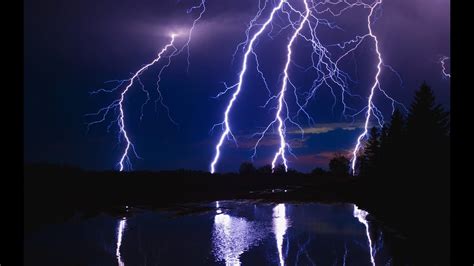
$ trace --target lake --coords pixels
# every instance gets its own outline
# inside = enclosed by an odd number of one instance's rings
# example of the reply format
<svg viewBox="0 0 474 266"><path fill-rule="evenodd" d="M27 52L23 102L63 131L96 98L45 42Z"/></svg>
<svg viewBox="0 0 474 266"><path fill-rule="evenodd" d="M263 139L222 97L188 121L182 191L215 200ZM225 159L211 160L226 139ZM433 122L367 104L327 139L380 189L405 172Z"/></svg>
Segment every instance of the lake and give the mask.
<svg viewBox="0 0 474 266"><path fill-rule="evenodd" d="M102 213L86 218L79 215L63 223L46 225L25 237L24 248L25 265L120 265L286 265L391 265L391 254L388 246L384 244L384 233L368 213L353 204L289 203L269 203L254 201L220 201L194 204L159 210L150 210L123 205L124 214L119 216Z"/></svg>

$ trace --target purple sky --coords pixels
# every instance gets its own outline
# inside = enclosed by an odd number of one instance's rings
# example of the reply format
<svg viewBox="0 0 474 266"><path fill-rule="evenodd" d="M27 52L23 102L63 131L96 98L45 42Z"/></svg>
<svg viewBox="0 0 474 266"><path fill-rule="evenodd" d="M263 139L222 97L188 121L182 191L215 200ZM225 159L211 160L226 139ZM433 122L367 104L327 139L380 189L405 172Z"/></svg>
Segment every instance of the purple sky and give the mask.
<svg viewBox="0 0 474 266"><path fill-rule="evenodd" d="M25 64L25 162L42 161L73 164L92 169L114 169L123 147L117 140L116 127L107 133L108 122L94 127L86 133L84 114L94 112L114 99L113 95L90 96L88 92L105 86L104 81L128 78L129 74L152 60L156 54L169 40L169 31L189 28L197 12L187 14L186 10L200 1L169 0L157 1L105 1L27 0L24 5L25 19L24 44ZM243 53L238 53L232 65L232 55L238 43L244 40L246 25L257 11L258 0L233 1L221 0L207 0L207 11L196 27L190 46L191 68L186 72L186 54L176 57L162 76L163 95L174 119L179 123L178 127L170 123L162 109L155 113L153 106L146 107L144 119L139 123L139 110L144 97L135 87L126 106L128 120L127 124L142 160L133 159L134 169L151 169L155 170L183 168L208 170L220 129L209 132L213 124L222 121L224 108L230 98L211 99L223 88L221 82L235 84ZM434 89L438 100L449 110L450 94L450 81L442 76L439 60L440 56L450 56L450 2L446 0L385 0L373 28L378 38L385 63L396 69L403 79L402 87L396 76L387 67L382 70L382 87L393 97L408 106L415 91L424 80ZM341 105L331 110L333 100L328 89L322 89L320 94L307 108L317 123L314 127L300 120L307 133L301 141L294 133L289 136L296 158L290 157L290 166L304 172L319 166L325 167L333 152L350 150L361 130L360 126L363 116L357 116L354 122L341 117ZM224 146L218 171L236 171L241 162L250 159L255 141L250 136L269 122L275 112L257 107L265 102L265 91L253 67L248 75L242 92L231 115L234 131L240 144L238 148L229 140ZM255 49L273 90L277 90L285 53L284 49L291 31L284 31L273 40L264 37ZM368 39L358 50L354 56L343 63L344 70L358 81L350 86L354 92L366 97L374 72L374 43ZM366 30L367 11L362 9L349 12L333 20L343 31L321 30L319 38L326 45ZM270 135L258 151L255 164L260 165L269 163L276 148L275 135ZM303 91L311 82L311 76L293 68L291 74ZM153 91L158 68L152 68L143 76L146 86ZM300 45L295 54L295 63L304 64L308 61L308 48ZM390 113L390 103L379 94L374 98L388 120ZM355 107L361 108L361 102L354 101Z"/></svg>

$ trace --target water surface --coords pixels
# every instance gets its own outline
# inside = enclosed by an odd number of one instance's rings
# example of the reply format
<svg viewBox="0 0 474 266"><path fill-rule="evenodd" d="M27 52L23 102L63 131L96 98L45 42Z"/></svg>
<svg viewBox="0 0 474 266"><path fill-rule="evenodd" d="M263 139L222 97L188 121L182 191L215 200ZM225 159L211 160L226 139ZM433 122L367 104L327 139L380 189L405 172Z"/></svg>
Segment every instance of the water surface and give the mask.
<svg viewBox="0 0 474 266"><path fill-rule="evenodd" d="M203 212L180 215L172 211L139 211L127 217L115 217L105 214L85 219L77 218L62 224L49 225L25 238L25 265L195 265L387 265L391 265L390 252L384 245L382 232L375 229L375 225L367 219L368 213L352 204L290 204L282 203L276 204L241 201L222 201L195 205Z"/></svg>

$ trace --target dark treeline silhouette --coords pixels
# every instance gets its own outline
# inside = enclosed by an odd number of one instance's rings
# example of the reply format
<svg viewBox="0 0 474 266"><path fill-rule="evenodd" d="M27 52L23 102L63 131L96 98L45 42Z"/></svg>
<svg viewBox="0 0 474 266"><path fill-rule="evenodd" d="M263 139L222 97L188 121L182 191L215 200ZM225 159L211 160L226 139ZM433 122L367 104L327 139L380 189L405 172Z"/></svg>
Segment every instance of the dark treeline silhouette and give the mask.
<svg viewBox="0 0 474 266"><path fill-rule="evenodd" d="M450 236L449 222L450 216L450 146L449 113L436 103L434 93L427 84L423 83L416 93L407 115L403 115L399 110L395 110L388 125L381 128L372 128L365 147L359 156L357 171L360 180L359 184L366 188L361 190L371 195L365 198L367 206L373 206L379 218L395 221L396 226L404 229L407 236L411 238L411 249L413 253L419 252L420 247L429 247L431 254L427 258L426 265L432 265L427 261L432 261L439 265L448 265ZM430 243L430 239L436 239L436 244Z"/></svg>
<svg viewBox="0 0 474 266"><path fill-rule="evenodd" d="M354 201L350 195L352 185L341 179L337 179L330 175L316 175L299 173L293 170L285 172L284 167L279 166L273 174L269 165L257 169L251 164L241 164L240 173L224 173L212 174L202 171L179 170L154 172L142 171L125 172L109 171L88 171L75 167L44 164L26 164L24 168L24 231L26 236L39 230L46 224L63 222L76 217L92 217L100 213L105 212L118 217L127 215L124 209L126 205L153 210L185 205L190 202L201 202L221 200L263 200L273 202L332 202L337 201L350 202Z"/></svg>
<svg viewBox="0 0 474 266"><path fill-rule="evenodd" d="M343 177L349 175L350 165L350 160L340 153L336 153L333 158L329 161L329 173L335 176Z"/></svg>
<svg viewBox="0 0 474 266"><path fill-rule="evenodd" d="M390 183L395 185L411 183L411 188L429 183L439 188L447 185L450 167L449 114L441 106L436 104L433 91L424 83L416 93L415 98L406 117L397 109L392 115L390 123L381 129L372 128L366 145L360 157L358 168L358 174L371 179L371 182L379 182ZM446 178L434 178L434 176L438 177L442 176Z"/></svg>
<svg viewBox="0 0 474 266"><path fill-rule="evenodd" d="M206 201L238 199L251 199L292 202L348 202L356 204L370 213L369 220L374 217L402 237L385 236L386 244L392 246L394 252L393 265L449 265L449 199L450 157L449 114L436 102L433 92L425 82L417 92L406 116L398 110L394 112L388 125L382 128L372 128L364 148L359 154L356 175L350 175L350 160L337 152L328 164L328 171L317 167L310 173L302 173L290 168L287 173L281 164L273 172L269 164L258 168L249 162L241 163L238 173L211 174L207 172L183 170L152 172L143 171L129 172L103 171L86 171L75 167L43 164L25 165L24 192L25 233L32 232L43 224L68 219L79 212L89 217L105 210L117 215L124 215L122 206L129 205L150 208L165 208L170 205L196 201Z"/></svg>

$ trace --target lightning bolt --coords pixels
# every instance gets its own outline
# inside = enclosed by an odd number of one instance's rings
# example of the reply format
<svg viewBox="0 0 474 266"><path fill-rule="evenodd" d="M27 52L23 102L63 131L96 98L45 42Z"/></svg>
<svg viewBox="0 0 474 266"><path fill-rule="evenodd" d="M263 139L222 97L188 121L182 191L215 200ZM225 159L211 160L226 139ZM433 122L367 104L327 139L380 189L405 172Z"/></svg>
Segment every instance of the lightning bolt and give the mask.
<svg viewBox="0 0 474 266"><path fill-rule="evenodd" d="M119 84L111 89L101 89L91 92L91 94L106 93L111 93L120 90L126 84L120 94L119 99L114 100L111 104L103 108L99 109L96 113L86 114L86 116L95 116L100 118L87 124L87 131L92 125L104 122L110 113L118 110L119 113L117 117L111 121L107 128L108 133L115 122L119 128L118 138L120 143L121 138L125 140L125 147L118 162L119 170L122 171L126 168L132 169L132 164L130 160L130 152L132 152L136 158L140 158L136 151L133 143L126 128L125 120L124 102L127 94L134 84L139 83L141 90L146 94L146 99L141 106L140 122L143 118L144 114L144 107L150 102L150 94L140 79L141 74L150 67L156 64L166 57L167 61L160 69L158 73L156 85L156 91L158 96L155 102L155 111L157 111L158 102L164 108L170 121L174 124L178 125L171 116L169 108L164 102L162 93L160 89L160 83L162 74L170 65L173 57L180 55L185 49L187 53L187 71L189 71L190 61L190 43L192 39L192 35L197 23L199 22L206 10L206 0L201 0L200 4L192 7L187 11L188 15L196 9L200 10L198 17L195 18L187 34L187 38L183 46L179 50L174 44L175 38L183 33L170 33L171 40L158 54L154 60L133 73L131 78L124 80L115 80L109 82L116 82ZM172 51L169 55L165 55L172 47Z"/></svg>
<svg viewBox="0 0 474 266"><path fill-rule="evenodd" d="M263 23L257 22L271 1L259 1L258 10L248 25L245 32L246 39L237 45L232 60L240 49L244 52L237 83L230 86L224 83L226 89L219 93L216 98L233 91L232 95L225 109L223 121L211 127L221 126L222 132L215 147L215 153L210 165L210 173L215 173L224 141L231 138L237 144L236 138L232 132L229 115L243 87L244 78L249 67L249 58L254 57L256 70L262 79L269 96L263 108L275 103L275 117L263 130L252 135L257 138L251 158L255 158L259 144L271 129L278 138L279 146L273 157L271 170L275 170L277 162L281 161L287 172L288 168L287 153L295 157L287 139L287 127L297 127L303 140L304 130L298 121L302 114L310 125L314 125L314 120L306 109L310 101L315 98L318 91L324 87L329 88L334 100L332 108L333 112L339 97L342 105L342 117L354 120L358 116L365 113L364 131L358 136L351 162L351 168L354 173L358 153L367 134L370 120L373 115L381 127L384 123L382 112L375 106L373 99L375 92L379 91L392 102L392 109L395 110L395 104L404 105L391 97L382 89L379 79L383 67L389 68L399 79L403 87L401 77L393 68L382 61L378 40L371 27L380 16L382 0L377 0L369 5L359 0L352 3L345 1L326 1L320 2L300 0L304 5L304 11L300 11L286 0L279 0ZM107 128L108 132L115 123L119 128L119 141L124 140L125 146L118 163L120 171L132 168L130 153L139 158L134 145L126 129L124 103L126 95L137 82L147 99L141 106L140 120L142 120L144 107L150 100L150 94L139 78L143 72L163 58L167 57L167 62L161 67L156 84L157 97L155 107L160 103L166 111L171 122L177 124L171 117L169 109L165 104L160 89L161 74L170 66L172 58L186 51L187 55L187 72L190 66L190 44L194 29L206 11L206 0L200 0L199 4L188 9L187 14L199 9L199 14L193 21L183 46L179 49L173 44L176 34L172 34L170 41L152 62L135 72L130 79L114 81L119 84L111 90L101 89L91 93L112 92L121 90L120 97L107 106L92 114L100 118L88 124L88 129L91 125L104 122L110 113L119 112ZM357 49L363 41L370 38L374 40L377 59L377 71L365 107L360 110L348 106L348 97L361 99L365 103L365 98L352 92L349 88L351 82L356 83L349 74L339 68L340 62ZM272 40L286 29L293 29L286 47L286 61L280 77L282 82L277 94L273 95L259 62L259 57L253 48L265 31ZM327 26L329 29L344 30L322 16L327 13L335 17L340 16L343 12L359 6L370 9L367 19L368 33L356 36L350 40L334 44L324 45L317 35L319 25ZM299 93L296 85L289 76L290 63L305 72L312 70L317 74L308 92ZM311 66L306 68L295 63L292 57L295 42L298 37L312 46ZM287 98L289 89L293 91L297 110L296 114L291 114ZM342 51L342 55L334 57L328 48L337 48ZM283 15L275 21L276 14ZM299 15L298 19L294 21L294 14ZM255 27L259 27L255 33L251 34ZM309 31L303 31L306 24ZM287 24L280 25L282 21ZM444 74L444 61L442 62Z"/></svg>
<svg viewBox="0 0 474 266"><path fill-rule="evenodd" d="M190 64L191 64L190 59L190 44L192 40L193 33L195 29L197 24L201 19L206 11L206 0L201 0L200 4L192 7L187 10L187 14L191 14L195 10L200 10L199 15L194 19L192 24L188 32L186 41L180 49L175 49L173 53L168 57L168 62L161 69L158 74L158 78L156 84L156 89L159 97L155 100L155 111L157 108L158 101L165 109L168 115L169 120L174 124L177 125L170 115L169 107L164 104L162 95L160 89L160 84L162 72L170 66L172 58L177 56L181 54L186 49L186 57L187 63L186 72L189 72Z"/></svg>
<svg viewBox="0 0 474 266"><path fill-rule="evenodd" d="M232 63L234 62L236 54L237 54L241 46L244 49L248 43L250 39L249 34L250 30L253 28L256 23L257 19L260 18L261 15L263 11L266 7L268 2L268 0L265 0L265 1L262 7L261 0L259 0L259 4L258 6L259 8L256 14L249 23L248 27L247 27L245 32L246 38L246 40L238 44L233 54L232 59Z"/></svg>
<svg viewBox="0 0 474 266"><path fill-rule="evenodd" d="M274 7L269 17L257 32L253 35L248 44L244 55L241 69L239 77L238 83L225 89L228 90L235 87L236 89L231 98L224 113L224 121L217 125L223 125L224 129L215 148L215 155L213 161L211 162L210 169L211 173L215 173L215 167L220 157L220 151L224 141L230 134L234 140L235 140L230 127L229 114L232 109L233 105L241 91L243 82L244 76L247 70L248 59L250 54L252 53L254 44L257 39L266 29L273 19L276 12L281 9L286 0L280 0L278 6Z"/></svg>
<svg viewBox="0 0 474 266"><path fill-rule="evenodd" d="M274 156L272 163L272 170L275 170L276 163L279 157L281 157L286 172L288 169L287 160L285 156L285 151L287 144L285 139L285 135L286 127L284 127L284 121L281 115L282 110L284 102L284 97L289 77L288 76L288 70L291 60L292 50L292 46L296 38L299 34L303 27L307 21L310 14L309 6L306 0L303 0L306 9L304 18L303 19L298 27L295 31L290 40L287 47L287 59L283 73L284 71L283 83L279 94L278 101L278 109L276 115L276 120L278 120L278 132L280 139L280 147L278 151Z"/></svg>
<svg viewBox="0 0 474 266"><path fill-rule="evenodd" d="M445 63L446 60L450 60L450 57L444 56L443 55L440 59L440 63L442 67L442 75L443 73L444 77L448 77L451 78L451 74L449 73L447 73Z"/></svg>
<svg viewBox="0 0 474 266"><path fill-rule="evenodd" d="M202 17L206 11L206 0L201 0L200 4L196 6L191 7L187 12L188 14L192 12L195 9L201 9L201 10L198 16L193 22L191 28L190 28L187 40L183 47L182 47L178 53L178 54L182 52L185 48L187 52L187 72L189 72L190 62L190 44L192 37L193 32L197 23Z"/></svg>
<svg viewBox="0 0 474 266"><path fill-rule="evenodd" d="M355 43L354 48L349 49L340 57L336 61L336 66L339 61L350 53L354 52L366 38L373 38L375 45L375 50L377 57L377 71L374 77L374 82L370 89L370 91L366 107L352 115L353 118L361 113L365 111L366 113L364 124L364 132L358 136L356 145L353 150L353 157L351 161L351 169L353 174L355 174L355 169L357 158L357 154L362 145L361 141L368 133L369 122L372 114L376 118L379 126L382 127L384 123L384 119L381 111L374 104L373 99L376 89L381 92L384 96L392 102L392 114L395 110L395 104L400 105L404 110L408 110L402 103L394 99L384 90L381 87L379 79L382 70L382 66L387 68L393 72L397 76L400 81L400 84L403 88L403 82L399 73L394 70L391 66L383 63L382 56L379 47L379 43L377 37L373 32L372 28L372 24L376 21L378 17L375 17L371 23L372 17L381 5L383 0L378 0L371 5L366 4L358 1L352 4L345 2L348 5L338 13L335 13L328 8L323 11L324 12L328 11L335 16L341 15L343 11L356 6L362 6L370 10L367 20L368 33L362 36L358 35L352 40L335 45L341 48L345 48L345 47ZM344 96L344 86L338 84L343 90L342 96ZM358 95L354 95L348 92L347 93L348 95L352 96L361 97ZM347 108L343 99L344 110Z"/></svg>
<svg viewBox="0 0 474 266"><path fill-rule="evenodd" d="M127 94L136 81L141 85L142 90L144 90L143 85L140 80L140 75L150 67L160 61L169 48L174 47L175 38L177 34L172 33L170 42L164 46L153 61L147 64L134 73L130 79L120 82L118 86L113 89L105 92L111 92L119 89L122 84L126 83L125 87L122 91L119 98L106 107L91 115L98 115L102 114L101 118L88 124L88 126L105 121L108 114L114 109L119 109L119 116L112 122L117 122L119 129L119 141L122 137L125 141L125 147L118 163L120 172L124 170L126 163L131 170L131 164L129 154L131 149L137 158L140 158L136 152L135 147L129 136L125 123L124 101ZM97 93L103 91L104 91L103 89L92 93ZM146 102L148 102L149 97L148 97ZM148 93L145 95L149 96ZM143 111L143 104L142 109Z"/></svg>
<svg viewBox="0 0 474 266"><path fill-rule="evenodd" d="M311 57L312 61L310 68L316 70L318 76L314 81L310 90L301 104L299 97L296 92L296 87L289 79L286 67L284 72L284 81L288 80L290 84L294 89L294 95L296 99L296 103L299 108L296 115L297 117L301 112L307 117L309 125L315 122L305 110L310 100L315 97L317 90L324 85L328 86L334 98L333 110L337 102L336 95L332 84L341 89L341 102L343 106L342 113L344 117L349 117L346 112L349 110L355 110L347 105L345 96L361 98L361 96L352 93L348 88L348 81L352 81L349 75L338 68L338 63L345 57L359 47L363 40L371 35L356 36L353 40L328 46L335 46L344 49L351 44L355 43L354 47L343 53L340 57L335 60L330 59L328 49L323 46L316 34L316 29L319 24L325 25L332 29L340 29L333 25L326 20L317 18L313 13L321 14L329 10L334 16L338 16L342 13L334 13L328 9L321 11L311 12L309 7L306 5L306 14L303 20L309 24L311 36L307 37L300 33L301 27L295 28L293 23L290 24L296 29L295 33L299 34L305 40L311 43L313 50ZM278 129L280 138L280 149L275 155L272 164L274 170L276 161L280 155L287 171L287 161L284 155L284 148L289 146L285 140L284 128L281 122ZM254 136L260 136L255 145L252 159L255 158L257 146L270 128L277 120L275 120L266 127L264 131L254 134ZM384 123L382 114L373 104L374 114L381 126ZM283 107L283 103L287 104L282 93L279 93L279 100L278 111L280 114ZM392 98L378 86L379 90L388 98L392 101L393 110L395 110L395 104L403 105ZM291 123L300 129L303 139L304 132L300 125L287 117ZM357 2L354 4L348 4L348 8L360 5L368 8L368 5ZM401 79L400 75L391 67L387 65L385 66L389 68ZM353 118L365 110L364 109L350 116ZM308 15L316 21L313 24L308 19ZM302 14L289 5L291 10L296 12L302 16ZM291 55L291 43L288 47L288 54ZM278 121L282 120L281 116L277 114ZM284 92L287 84L284 84L282 91ZM287 67L291 60L288 56ZM271 97L266 104L275 97ZM295 35L293 35L291 40L294 40Z"/></svg>
<svg viewBox="0 0 474 266"><path fill-rule="evenodd" d="M252 160L256 157L258 145L272 128L275 133L274 125L278 125L276 131L279 141L279 148L272 158L272 171L280 158L286 171L288 166L287 152L295 157L286 138L287 122L300 130L302 140L304 136L304 128L294 120L302 114L311 126L315 121L306 110L310 101L315 98L317 91L323 87L328 87L334 99L332 108L333 112L337 102L337 89L340 89L340 101L343 107L342 116L346 118L352 118L353 122L358 115L365 113L364 131L358 138L354 153L355 155L362 145L361 141L367 134L370 119L373 114L380 127L385 123L382 113L374 104L373 97L376 90L392 102L392 112L396 104L401 105L406 110L405 106L391 97L381 88L379 80L382 66L388 68L399 78L401 87L403 82L399 73L390 66L383 63L381 54L378 47L378 41L372 30L372 25L378 17L371 18L378 15L381 0L377 1L370 5L359 1L351 3L345 1L331 2L327 1L308 4L307 0L302 0L305 8L304 12L299 11L287 1L281 1L272 11L269 18L262 25L259 31L251 37L249 32L256 25L260 25L256 22L267 4L266 0L263 6L259 1L259 8L257 13L250 22L245 32L246 40L239 43L233 55L233 59L241 47L245 51L238 82L230 87L225 84L225 90L219 93L216 98L221 96L232 90L235 90L224 114L224 121L212 127L223 126L223 132L215 148L215 155L210 167L211 173L215 173L215 166L220 157L221 147L226 138L236 139L231 130L228 115L242 87L244 75L248 68L248 58L251 53L254 57L256 62L256 69L264 83L269 94L269 98L262 107L267 107L273 101L277 101L275 118L263 128L263 131L253 134L257 139L253 148ZM349 82L356 82L345 72L339 68L339 62L359 48L360 44L368 38L375 39L376 51L378 59L377 70L374 83L371 87L367 105L359 111L347 105L347 97L358 98L365 101L363 97L354 93L349 90ZM265 77L260 67L258 57L254 50L254 43L268 26L272 28L267 35L272 40L285 29L292 27L294 30L287 45L287 59L282 72L282 84L277 95L272 95ZM345 11L358 6L370 9L368 17L368 33L356 36L348 41L324 46L317 35L317 29L321 24L331 29L342 30L341 28L325 19L317 17L327 12L335 17L339 16ZM306 72L312 69L318 74L309 91L299 95L296 85L291 81L288 71L291 63ZM305 41L311 44L312 49L311 58L312 63L307 69L291 61L296 37L300 37ZM286 98L287 90L292 88L298 110L294 116L290 115L289 106ZM284 25L276 25L273 18L277 10L286 15L288 23ZM342 55L333 59L328 49L334 47L342 49ZM347 5L334 12L330 7L340 4ZM309 29L309 36L301 31L306 23ZM300 19L293 23L291 13L299 15ZM352 166L356 165L356 156L352 160ZM275 34L271 34L278 27Z"/></svg>
<svg viewBox="0 0 474 266"><path fill-rule="evenodd" d="M353 174L355 174L355 168L357 159L357 155L361 146L361 142L363 138L367 135L368 131L370 118L372 113L372 109L374 109L373 98L375 90L378 87L381 91L379 77L381 73L381 69L383 62L381 53L379 49L378 38L373 34L372 27L371 18L373 14L376 7L382 3L382 0L377 0L374 5L370 7L370 12L367 20L369 33L367 35L374 39L375 45L375 51L378 59L377 66L377 70L376 74L374 78L374 82L370 90L370 93L368 98L367 107L366 117L364 125L364 129L362 133L358 136L356 145L353 150L353 154L351 162L351 169Z"/></svg>
<svg viewBox="0 0 474 266"><path fill-rule="evenodd" d="M276 112L275 119L266 126L263 132L253 134L253 136L260 136L255 144L252 159L256 156L257 148L260 142L265 136L269 130L269 129L273 127L275 123L278 123L277 131L279 136L280 146L277 152L276 152L272 161L272 171L275 170L277 161L280 157L283 162L284 167L286 172L288 169L288 165L285 153L286 148L291 154L291 148L286 141L286 121L288 121L302 130L301 126L290 118L289 113L288 105L285 99L285 94L289 82L294 88L295 86L290 82L288 72L290 64L292 61L292 51L293 45L307 21L311 13L309 6L306 0L304 0L305 11L305 15L295 9L290 4L286 3L290 8L298 13L302 18L299 22L299 24L296 28L290 19L290 24L295 30L288 43L287 48L287 58L283 72L282 85L279 93L275 96L270 96L264 106L264 107L272 100L276 98L278 99L277 111ZM268 90L267 82L259 68L258 59L257 61L257 70L261 75L264 82ZM311 119L309 115L304 110L302 106L298 104L298 96L295 92L296 102L302 111ZM285 106L286 117L282 118L282 111ZM282 11L285 13L290 16L287 11Z"/></svg>
<svg viewBox="0 0 474 266"><path fill-rule="evenodd" d="M368 241L369 247L370 260L372 265L375 266L375 262L374 253L372 246L372 241L370 235L368 222L366 218L368 214L369 213L361 209L359 209L354 203L354 207L353 216L358 219L358 221L364 225L366 229L366 233Z"/></svg>

